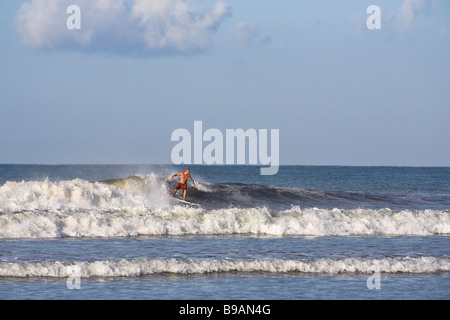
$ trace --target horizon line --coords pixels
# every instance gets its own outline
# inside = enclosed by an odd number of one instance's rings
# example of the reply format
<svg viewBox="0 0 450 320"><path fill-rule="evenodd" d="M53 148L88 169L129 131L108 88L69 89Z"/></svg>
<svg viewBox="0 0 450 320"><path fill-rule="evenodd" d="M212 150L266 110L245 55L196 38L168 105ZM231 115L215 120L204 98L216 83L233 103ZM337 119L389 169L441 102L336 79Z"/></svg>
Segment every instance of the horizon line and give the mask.
<svg viewBox="0 0 450 320"><path fill-rule="evenodd" d="M194 166L217 167L240 167L244 166L257 167L265 167L268 165L256 164L215 164L211 165L203 164L192 164L150 163L52 163L0 163L0 166L69 166ZM346 165L338 164L280 164L279 167L299 166L310 167L386 167L409 168L450 168L450 165L447 166L443 165L360 165L344 164Z"/></svg>

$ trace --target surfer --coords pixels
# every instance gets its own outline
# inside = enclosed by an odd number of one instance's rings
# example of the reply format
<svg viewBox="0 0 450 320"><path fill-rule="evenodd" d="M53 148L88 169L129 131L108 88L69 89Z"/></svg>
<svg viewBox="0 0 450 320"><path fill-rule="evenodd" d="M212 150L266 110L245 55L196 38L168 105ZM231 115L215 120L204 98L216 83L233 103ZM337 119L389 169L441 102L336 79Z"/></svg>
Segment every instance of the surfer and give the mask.
<svg viewBox="0 0 450 320"><path fill-rule="evenodd" d="M187 171L172 175L171 178L172 179L177 176L181 176L179 183L177 185L174 190L173 195L174 197L179 189L181 189L183 190L183 201L185 201L186 194L187 188L187 180L190 178L195 188L195 182L190 175L190 169L186 169L186 170Z"/></svg>

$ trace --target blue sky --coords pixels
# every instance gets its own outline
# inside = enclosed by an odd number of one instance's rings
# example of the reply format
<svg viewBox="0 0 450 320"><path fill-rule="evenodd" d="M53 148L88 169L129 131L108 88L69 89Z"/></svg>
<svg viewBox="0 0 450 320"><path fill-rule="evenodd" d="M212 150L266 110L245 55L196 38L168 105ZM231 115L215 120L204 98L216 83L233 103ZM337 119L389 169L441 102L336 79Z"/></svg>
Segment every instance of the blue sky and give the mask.
<svg viewBox="0 0 450 320"><path fill-rule="evenodd" d="M280 129L280 164L340 165L450 166L450 2L445 0L305 1L228 0L218 1L160 0L106 0L98 1L76 0L56 2L52 0L2 1L0 5L0 141L0 163L79 164L90 163L171 163L171 133L179 127L193 131L194 120L202 120L204 128ZM70 3L81 7L82 29L69 31L65 24L69 15L64 11ZM373 3L381 7L381 30L367 30L367 7Z"/></svg>

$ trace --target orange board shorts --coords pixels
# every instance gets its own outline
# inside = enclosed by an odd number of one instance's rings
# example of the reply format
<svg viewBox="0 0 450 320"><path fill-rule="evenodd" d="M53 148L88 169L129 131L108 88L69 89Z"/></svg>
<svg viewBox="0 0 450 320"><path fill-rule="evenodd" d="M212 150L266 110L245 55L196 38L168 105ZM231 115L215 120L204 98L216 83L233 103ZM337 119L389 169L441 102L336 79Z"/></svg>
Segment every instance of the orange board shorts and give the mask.
<svg viewBox="0 0 450 320"><path fill-rule="evenodd" d="M175 186L175 190L179 190L180 188L184 191L186 191L187 187L187 183L183 184L178 183L176 187Z"/></svg>

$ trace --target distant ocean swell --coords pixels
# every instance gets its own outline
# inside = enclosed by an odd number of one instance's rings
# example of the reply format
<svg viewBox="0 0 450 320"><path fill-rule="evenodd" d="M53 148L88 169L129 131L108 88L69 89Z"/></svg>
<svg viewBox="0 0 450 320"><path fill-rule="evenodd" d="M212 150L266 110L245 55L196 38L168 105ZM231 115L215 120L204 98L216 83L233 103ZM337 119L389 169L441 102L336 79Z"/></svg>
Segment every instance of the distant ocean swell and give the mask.
<svg viewBox="0 0 450 320"><path fill-rule="evenodd" d="M385 207L379 208L380 197L366 194L329 193L295 189L239 184L216 184L198 183L196 189L190 189L190 200L201 204L201 208L185 208L170 196L173 181L152 175L136 176L99 182L91 182L80 179L56 182L47 181L7 182L0 187L0 238L122 237L165 235L206 235L263 234L280 236L297 235L327 236L370 235L433 235L450 234L450 212L445 194L439 199L444 209L423 208L389 209L389 201L396 202L404 200L404 196L388 200ZM361 207L361 199L370 206L375 201L374 209Z"/></svg>
<svg viewBox="0 0 450 320"><path fill-rule="evenodd" d="M62 262L16 263L0 263L0 277L14 277L18 278L33 277L45 277L66 278L74 275L74 271L79 278L102 277L128 277L167 273L174 274L197 274L231 272L252 272L285 273L292 272L322 274L360 273L366 274L374 270L378 272L391 274L402 273L411 273L416 274L446 272L450 272L450 259L446 257L422 257L418 258L404 257L402 258L382 258L378 259L348 258L339 260L327 259L299 260L282 260L244 259L240 260L222 259L203 259L199 260L187 259L144 259L111 261L75 262Z"/></svg>

